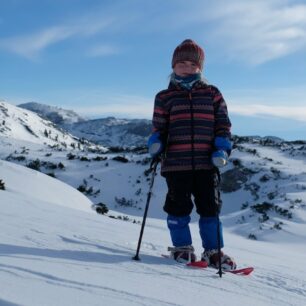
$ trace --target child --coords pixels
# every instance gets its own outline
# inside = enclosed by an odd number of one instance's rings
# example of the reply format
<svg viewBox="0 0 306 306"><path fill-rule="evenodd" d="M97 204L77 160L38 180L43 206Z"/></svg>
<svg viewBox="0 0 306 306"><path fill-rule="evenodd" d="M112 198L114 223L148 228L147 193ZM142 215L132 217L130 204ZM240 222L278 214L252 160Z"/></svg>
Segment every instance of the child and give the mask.
<svg viewBox="0 0 306 306"><path fill-rule="evenodd" d="M200 260L207 261L210 266L218 267L218 227L220 234L220 246L223 247L222 225L218 217L221 206L219 187L219 176L218 167L225 165L231 150L230 133L231 124L228 116L226 104L220 92L215 86L209 85L202 79L202 73L204 58L204 50L192 40L186 39L174 51L172 61L173 71L168 89L161 91L156 95L153 118L153 132L148 141L149 151L154 159L162 156L161 173L166 179L168 190L163 210L168 214L167 223L173 245L170 249L172 258L180 262L196 261L189 226L191 212L194 204L199 215L199 228L204 250ZM235 269L236 265L233 259L221 251L221 268L226 269ZM192 195L194 199L193 205Z"/></svg>

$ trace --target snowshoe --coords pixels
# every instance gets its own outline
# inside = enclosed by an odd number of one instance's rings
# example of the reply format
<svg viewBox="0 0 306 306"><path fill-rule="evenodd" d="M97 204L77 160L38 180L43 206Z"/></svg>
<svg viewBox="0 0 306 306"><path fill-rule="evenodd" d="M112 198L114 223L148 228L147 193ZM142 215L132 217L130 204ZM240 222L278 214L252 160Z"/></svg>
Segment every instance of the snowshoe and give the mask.
<svg viewBox="0 0 306 306"><path fill-rule="evenodd" d="M218 250L214 249L210 250L205 250L201 255L201 260L207 262L209 266L213 267L217 269L219 268L219 257ZM227 271L236 270L237 266L233 258L225 254L221 251L221 266L222 270Z"/></svg>
<svg viewBox="0 0 306 306"><path fill-rule="evenodd" d="M170 257L178 262L182 263L186 263L195 262L196 260L196 255L194 254L194 250L193 246L189 245L190 246L172 247L168 247L168 251L170 252Z"/></svg>

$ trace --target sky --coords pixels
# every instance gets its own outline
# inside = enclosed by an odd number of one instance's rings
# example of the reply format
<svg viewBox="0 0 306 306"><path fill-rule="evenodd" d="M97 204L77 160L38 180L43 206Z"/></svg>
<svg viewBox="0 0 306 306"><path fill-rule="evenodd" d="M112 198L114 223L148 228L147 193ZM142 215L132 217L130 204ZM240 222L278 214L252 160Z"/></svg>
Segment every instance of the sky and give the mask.
<svg viewBox="0 0 306 306"><path fill-rule="evenodd" d="M155 94L168 86L173 51L185 38L191 38L204 48L205 55L203 74L208 81L219 88L227 102L233 134L244 135L276 136L289 140L306 139L306 0L188 0L156 0L152 1L132 0L42 0L0 0L0 98L15 105L32 101L74 110L86 118L98 118L112 115L121 118L151 118Z"/></svg>

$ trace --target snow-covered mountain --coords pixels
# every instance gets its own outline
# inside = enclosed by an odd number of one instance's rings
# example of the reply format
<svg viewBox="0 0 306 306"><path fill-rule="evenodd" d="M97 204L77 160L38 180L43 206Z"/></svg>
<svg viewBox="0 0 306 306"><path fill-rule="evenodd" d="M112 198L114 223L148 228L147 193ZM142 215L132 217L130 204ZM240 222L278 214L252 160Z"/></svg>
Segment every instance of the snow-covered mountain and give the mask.
<svg viewBox="0 0 306 306"><path fill-rule="evenodd" d="M35 102L30 102L22 104L21 104L17 106L37 113L43 118L53 122L54 123L58 125L75 123L78 122L82 122L86 120L80 116L75 112L72 110L66 110L59 107L47 105Z"/></svg>
<svg viewBox="0 0 306 306"><path fill-rule="evenodd" d="M160 254L166 252L170 239L165 221L166 215L162 210L167 188L163 177L156 175L141 251L141 263L130 260L135 252L151 174L148 170L150 159L145 151L128 151L117 153L104 150L91 150L85 146L79 149L69 145L59 148L44 144L45 121L31 112L0 102L0 201L2 218L0 224L0 280L1 284L0 305L199 305L205 303L209 305L304 305L306 301L305 261L306 219L306 141L287 142L273 137L233 137L234 147L229 164L222 169L222 183L221 188L223 203L221 218L224 227L225 251L233 256L240 266L255 266L255 271L249 278L225 274L221 281L214 271L190 270L161 258ZM198 256L202 250L198 230L198 216L193 211L191 226L194 245ZM103 203L108 211L102 216L89 209L91 204ZM59 132L54 126L51 135Z"/></svg>
<svg viewBox="0 0 306 306"><path fill-rule="evenodd" d="M141 119L120 119L111 117L89 120L84 119L72 110L65 110L61 108L33 102L22 104L20 104L19 107L35 112L44 118L52 122L59 127L79 138L86 139L97 144L110 147L134 147L146 145L147 139L150 134L152 129L151 120Z"/></svg>
<svg viewBox="0 0 306 306"><path fill-rule="evenodd" d="M113 117L109 117L100 119L90 120L82 122L70 124L66 124L61 127L80 138L84 138L101 145L112 147L123 147L144 146L152 130L151 120L142 119L117 119Z"/></svg>
<svg viewBox="0 0 306 306"><path fill-rule="evenodd" d="M26 141L38 144L42 144L54 147L58 149L66 148L81 149L85 147L96 147L87 141L81 140L71 134L48 120L41 117L36 113L13 105L1 100L0 103L0 136L4 136L15 140ZM102 151L107 149L100 147Z"/></svg>

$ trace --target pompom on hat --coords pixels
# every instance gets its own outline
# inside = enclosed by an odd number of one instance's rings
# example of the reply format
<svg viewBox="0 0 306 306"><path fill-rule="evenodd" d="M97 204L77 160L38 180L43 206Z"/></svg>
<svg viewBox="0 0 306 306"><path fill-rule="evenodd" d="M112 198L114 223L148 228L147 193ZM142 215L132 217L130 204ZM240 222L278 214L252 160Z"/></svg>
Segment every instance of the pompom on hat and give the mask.
<svg viewBox="0 0 306 306"><path fill-rule="evenodd" d="M172 61L172 68L174 68L175 64L182 61L190 61L194 62L198 65L201 70L203 69L204 57L205 57L203 49L191 39L186 39L179 45L178 45L174 51Z"/></svg>

